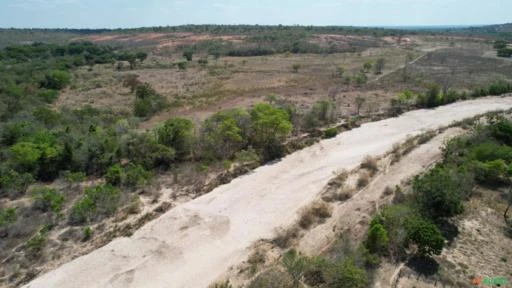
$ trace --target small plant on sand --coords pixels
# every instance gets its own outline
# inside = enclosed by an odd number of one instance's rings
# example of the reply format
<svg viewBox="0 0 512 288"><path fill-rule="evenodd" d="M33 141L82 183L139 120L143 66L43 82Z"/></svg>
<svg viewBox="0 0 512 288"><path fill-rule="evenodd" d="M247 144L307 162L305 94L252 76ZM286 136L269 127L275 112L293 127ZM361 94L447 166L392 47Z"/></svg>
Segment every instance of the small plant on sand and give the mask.
<svg viewBox="0 0 512 288"><path fill-rule="evenodd" d="M298 223L301 228L305 229L309 229L312 225L321 221L326 218L331 217L331 209L328 204L322 201L318 201L310 205L303 209Z"/></svg>
<svg viewBox="0 0 512 288"><path fill-rule="evenodd" d="M362 171L359 173L359 177L357 181L357 187L360 189L368 185L370 179L370 175L366 171Z"/></svg>
<svg viewBox="0 0 512 288"><path fill-rule="evenodd" d="M379 170L378 165L378 159L370 156L366 156L360 166L360 168L365 169L369 171L371 175L373 175Z"/></svg>

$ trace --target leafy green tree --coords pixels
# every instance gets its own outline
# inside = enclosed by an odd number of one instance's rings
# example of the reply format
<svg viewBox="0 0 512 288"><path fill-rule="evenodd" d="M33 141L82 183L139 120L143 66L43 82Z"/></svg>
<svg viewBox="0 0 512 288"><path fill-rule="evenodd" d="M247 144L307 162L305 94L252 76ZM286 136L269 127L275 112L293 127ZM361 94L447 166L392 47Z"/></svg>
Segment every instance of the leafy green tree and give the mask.
<svg viewBox="0 0 512 288"><path fill-rule="evenodd" d="M283 264L293 279L293 287L300 288L300 282L308 266L308 258L298 255L296 251L292 249L285 253L283 257Z"/></svg>
<svg viewBox="0 0 512 288"><path fill-rule="evenodd" d="M368 283L368 276L365 270L358 267L355 263L353 259L347 258L341 263L336 265L334 269L332 270L330 278L328 282L328 287L341 287L362 288L367 287Z"/></svg>
<svg viewBox="0 0 512 288"><path fill-rule="evenodd" d="M383 58L378 58L373 67L374 73L375 74L382 74L382 72L385 66L385 59Z"/></svg>
<svg viewBox="0 0 512 288"><path fill-rule="evenodd" d="M54 70L45 75L45 79L41 82L41 87L49 89L60 90L64 88L66 86L71 82L71 76L68 72L60 70Z"/></svg>
<svg viewBox="0 0 512 288"><path fill-rule="evenodd" d="M64 196L58 193L56 189L47 187L43 187L41 188L35 189L32 193L33 200L33 204L35 208L42 211L42 212L46 212L50 211L55 214L59 214L62 210L63 205L65 200Z"/></svg>
<svg viewBox="0 0 512 288"><path fill-rule="evenodd" d="M189 60L189 62L193 60L193 56L194 52L191 50L186 50L183 52L183 56L188 62Z"/></svg>
<svg viewBox="0 0 512 288"><path fill-rule="evenodd" d="M314 103L312 107L308 112L305 117L306 127L311 128L327 125L333 123L335 120L335 106L333 102L328 101L324 100L321 100Z"/></svg>
<svg viewBox="0 0 512 288"><path fill-rule="evenodd" d="M167 168L174 161L176 153L174 149L165 145L158 143L156 138L148 133L131 133L122 137L121 146L121 153L124 158L131 159L133 163L141 165L148 169L159 167Z"/></svg>
<svg viewBox="0 0 512 288"><path fill-rule="evenodd" d="M438 106L440 102L440 86L436 84L430 84L427 91L425 95L425 103L424 103L427 108L432 108Z"/></svg>
<svg viewBox="0 0 512 288"><path fill-rule="evenodd" d="M506 41L502 40L496 40L494 43L493 47L497 50L506 48L508 43Z"/></svg>
<svg viewBox="0 0 512 288"><path fill-rule="evenodd" d="M248 141L248 127L250 124L250 116L246 111L239 109L234 109L227 111L219 112L204 121L201 130L201 142L203 147L204 153L206 157L214 157L220 159L230 159L238 151L245 147Z"/></svg>
<svg viewBox="0 0 512 288"><path fill-rule="evenodd" d="M112 185L115 186L121 185L124 179L124 170L119 164L115 164L109 168L105 176L105 179L107 183Z"/></svg>
<svg viewBox="0 0 512 288"><path fill-rule="evenodd" d="M471 195L474 180L468 172L463 170L459 171L455 168L439 165L421 177L416 177L413 184L414 194L420 209L423 214L434 220L442 218L455 216L463 212L463 205L462 201L466 199Z"/></svg>
<svg viewBox="0 0 512 288"><path fill-rule="evenodd" d="M34 180L33 176L29 173L19 173L10 169L6 171L0 171L0 196L8 196L12 198L19 196L24 195L28 187Z"/></svg>
<svg viewBox="0 0 512 288"><path fill-rule="evenodd" d="M156 129L156 132L158 143L170 147L176 151L176 158L179 160L184 160L189 157L192 151L193 139L193 132L194 126L193 122L187 119L181 118L173 118L168 120L160 127Z"/></svg>
<svg viewBox="0 0 512 288"><path fill-rule="evenodd" d="M137 99L146 99L151 97L157 94L157 92L152 88L151 84L147 83L144 83L137 85L135 89L135 94Z"/></svg>
<svg viewBox="0 0 512 288"><path fill-rule="evenodd" d="M406 222L408 218L418 217L416 212L408 205L402 204L398 204L384 208L378 216L372 220L372 224L381 224L385 229L388 235L388 252L392 259L399 260L405 255L405 248L407 237Z"/></svg>
<svg viewBox="0 0 512 288"><path fill-rule="evenodd" d="M289 119L289 115L284 109L277 108L265 103L261 103L256 105L250 112L252 125L251 126L252 130L251 141L254 147L262 149L265 160L270 160L282 156L282 148L281 143L290 133L293 127Z"/></svg>
<svg viewBox="0 0 512 288"><path fill-rule="evenodd" d="M493 137L499 141L509 146L512 146L512 121L503 118L499 118L497 122L490 125L491 132Z"/></svg>
<svg viewBox="0 0 512 288"><path fill-rule="evenodd" d="M414 217L408 219L407 224L407 242L417 245L419 254L423 256L436 255L440 255L444 246L444 239L440 231L437 226L427 221L420 217Z"/></svg>
<svg viewBox="0 0 512 288"><path fill-rule="evenodd" d="M143 62L147 59L148 55L146 52L137 52L135 56L137 60L138 60L142 63Z"/></svg>
<svg viewBox="0 0 512 288"><path fill-rule="evenodd" d="M124 178L123 185L130 187L141 187L147 184L151 177L151 173L145 170L142 166L133 164L129 164L125 169L124 174Z"/></svg>
<svg viewBox="0 0 512 288"><path fill-rule="evenodd" d="M118 207L121 195L119 189L109 184L85 188L85 196L74 204L71 210L70 219L70 224L82 224L102 215L110 216L114 214Z"/></svg>
<svg viewBox="0 0 512 288"><path fill-rule="evenodd" d="M140 117L147 117L153 114L153 107L152 102L150 98L147 98L143 99L136 99L134 104L134 108L133 112L135 116Z"/></svg>
<svg viewBox="0 0 512 288"><path fill-rule="evenodd" d="M39 160L42 154L41 150L39 149L37 145L31 142L18 142L10 148L10 152L11 152L15 167L22 172L31 172L37 169Z"/></svg>
<svg viewBox="0 0 512 288"><path fill-rule="evenodd" d="M357 96L355 100L356 102L356 111L357 115L360 115L360 111L364 103L366 102L366 98L365 98L361 96Z"/></svg>
<svg viewBox="0 0 512 288"><path fill-rule="evenodd" d="M5 208L0 208L0 227L4 227L17 221L16 209L15 208L11 208L3 209Z"/></svg>
<svg viewBox="0 0 512 288"><path fill-rule="evenodd" d="M363 66L363 69L364 73L368 73L372 68L373 65L372 62L368 61L370 62L365 62Z"/></svg>
<svg viewBox="0 0 512 288"><path fill-rule="evenodd" d="M372 222L372 223L368 232L367 238L365 242L365 245L369 252L378 254L385 253L389 243L389 238L387 230L380 223Z"/></svg>

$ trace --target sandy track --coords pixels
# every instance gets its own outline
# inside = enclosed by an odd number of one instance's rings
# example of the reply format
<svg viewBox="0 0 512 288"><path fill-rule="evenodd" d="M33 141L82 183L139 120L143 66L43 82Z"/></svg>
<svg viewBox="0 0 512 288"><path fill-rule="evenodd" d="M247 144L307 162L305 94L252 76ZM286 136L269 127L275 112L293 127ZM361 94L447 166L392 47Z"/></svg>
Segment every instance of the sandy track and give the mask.
<svg viewBox="0 0 512 288"><path fill-rule="evenodd" d="M408 135L415 135L425 130L447 125L453 121L460 120L493 110L512 108L512 97L504 98L495 97L456 103L431 110L419 110L407 113L399 117L366 124L361 127L342 134L333 139L326 140L288 156L278 163L261 167L248 175L237 178L230 183L219 187L210 193L175 208L141 228L131 238L120 238L103 247L62 266L32 281L26 287L199 287L206 287L231 266L245 260L254 241L263 238L271 238L276 227L289 225L296 220L298 210L317 196L336 170L342 168L351 169L356 167L366 155L380 155L391 149L393 144L405 140Z"/></svg>

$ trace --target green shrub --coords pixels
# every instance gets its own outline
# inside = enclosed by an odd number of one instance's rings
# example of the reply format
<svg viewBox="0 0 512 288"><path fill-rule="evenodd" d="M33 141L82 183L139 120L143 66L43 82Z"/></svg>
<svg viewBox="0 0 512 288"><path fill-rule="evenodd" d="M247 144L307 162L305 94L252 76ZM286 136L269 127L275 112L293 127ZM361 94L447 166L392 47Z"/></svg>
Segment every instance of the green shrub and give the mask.
<svg viewBox="0 0 512 288"><path fill-rule="evenodd" d="M131 187L141 187L143 186L149 181L151 177L151 173L147 171L141 166L139 165L129 164L126 168L124 172L124 176L123 185Z"/></svg>
<svg viewBox="0 0 512 288"><path fill-rule="evenodd" d="M86 180L86 174L82 172L77 172L65 171L63 176L66 181L70 183L78 183L82 182Z"/></svg>
<svg viewBox="0 0 512 288"><path fill-rule="evenodd" d="M306 113L305 118L305 122L306 128L311 129L317 127L324 126L335 122L335 104L329 101L322 100L314 103L310 110Z"/></svg>
<svg viewBox="0 0 512 288"><path fill-rule="evenodd" d="M65 200L64 196L57 192L55 188L43 187L41 188L37 188L32 191L33 202L34 208L44 212L52 211L55 214L59 214L62 210L63 205Z"/></svg>
<svg viewBox="0 0 512 288"><path fill-rule="evenodd" d="M36 235L29 239L26 243L27 247L32 254L35 255L40 255L43 249L47 242L48 229L45 225L45 227L41 228Z"/></svg>
<svg viewBox="0 0 512 288"><path fill-rule="evenodd" d="M407 241L417 246L419 254L423 256L435 254L436 255L440 255L444 246L444 239L439 229L433 224L420 217L414 217L408 219L406 224L407 234Z"/></svg>
<svg viewBox="0 0 512 288"><path fill-rule="evenodd" d="M323 135L325 139L333 138L337 136L338 132L338 130L334 127L330 128L329 128L325 130L324 131L324 135Z"/></svg>
<svg viewBox="0 0 512 288"><path fill-rule="evenodd" d="M436 219L455 216L463 212L463 205L462 201L466 200L470 196L474 182L472 176L466 171L459 171L455 168L439 165L421 177L415 177L413 187L416 200L422 213L432 219Z"/></svg>
<svg viewBox="0 0 512 288"><path fill-rule="evenodd" d="M269 104L261 103L254 106L254 108L250 111L251 119L252 134L250 136L250 143L256 148L261 149L263 157L263 160L268 161L281 157L283 153L282 141L289 135L293 128L288 112L283 109L274 107Z"/></svg>
<svg viewBox="0 0 512 288"><path fill-rule="evenodd" d="M38 93L38 97L40 97L44 102L48 103L52 103L57 99L59 95L59 91L50 89L46 89L48 90L43 90Z"/></svg>
<svg viewBox="0 0 512 288"><path fill-rule="evenodd" d="M243 148L248 143L248 128L250 121L248 113L244 110L240 109L234 109L226 111L218 112L203 122L200 139L201 139L202 153L204 158L231 159L235 153Z"/></svg>
<svg viewBox="0 0 512 288"><path fill-rule="evenodd" d="M387 248L389 243L389 238L387 230L381 224L376 222L372 222L365 242L365 246L371 254L372 253L379 254L386 253Z"/></svg>
<svg viewBox="0 0 512 288"><path fill-rule="evenodd" d="M136 99L134 105L134 115L138 117L147 117L152 115L153 114L153 110L152 103L150 98L144 98L142 99Z"/></svg>
<svg viewBox="0 0 512 288"><path fill-rule="evenodd" d="M476 162L474 171L475 173L475 179L482 183L492 185L498 185L505 184L509 183L511 174L509 167L504 160L500 159L483 163L481 162Z"/></svg>
<svg viewBox="0 0 512 288"><path fill-rule="evenodd" d="M118 186L122 184L124 180L125 175L124 169L118 164L114 164L116 165L111 166L107 172L105 176L105 179L107 183L112 185L114 186Z"/></svg>
<svg viewBox="0 0 512 288"><path fill-rule="evenodd" d="M31 142L18 142L10 148L10 150L14 164L17 167L18 171L28 172L32 172L38 168L38 162L42 154L41 151L37 145Z"/></svg>
<svg viewBox="0 0 512 288"><path fill-rule="evenodd" d="M181 70L183 71L187 69L187 62L178 62L177 65L180 71Z"/></svg>
<svg viewBox="0 0 512 288"><path fill-rule="evenodd" d="M8 208L6 209L0 208L0 227L3 227L13 223L16 222L17 219L16 210L15 208Z"/></svg>
<svg viewBox="0 0 512 288"><path fill-rule="evenodd" d="M256 278L252 280L248 286L248 288L295 288L293 280L289 274L279 268L273 267L259 274Z"/></svg>
<svg viewBox="0 0 512 288"><path fill-rule="evenodd" d="M239 151L235 153L235 162L237 162L243 164L259 163L260 162L260 158L256 151L251 147L247 148L249 149Z"/></svg>
<svg viewBox="0 0 512 288"><path fill-rule="evenodd" d="M133 163L144 166L146 169L150 169L158 167L168 168L175 159L175 150L162 144L158 143L156 137L149 133L130 133L129 135L125 135L122 140L121 147L122 155L124 158L131 159Z"/></svg>
<svg viewBox="0 0 512 288"><path fill-rule="evenodd" d="M490 128L492 132L491 133L493 137L502 143L508 145L508 146L512 146L512 121L501 118L497 122L492 124Z"/></svg>
<svg viewBox="0 0 512 288"><path fill-rule="evenodd" d="M60 70L54 70L45 75L45 79L41 82L41 87L49 89L57 90L61 90L71 82L71 76L68 72Z"/></svg>
<svg viewBox="0 0 512 288"><path fill-rule="evenodd" d="M89 227L85 227L83 230L82 242L83 240L84 242L90 240L92 236L92 232L93 232L91 228Z"/></svg>
<svg viewBox="0 0 512 288"><path fill-rule="evenodd" d="M191 50L186 50L183 52L183 56L188 62L189 60L189 62L193 60L193 56L194 52Z"/></svg>
<svg viewBox="0 0 512 288"><path fill-rule="evenodd" d="M176 151L176 157L178 160L182 160L186 159L190 155L192 151L193 131L194 125L192 121L188 119L180 118L173 118L168 120L160 127L156 129L156 132L158 143L165 145L172 148Z"/></svg>
<svg viewBox="0 0 512 288"><path fill-rule="evenodd" d="M34 182L34 179L32 175L28 173L19 173L13 170L9 170L0 174L0 191L1 191L0 195L12 197L15 197L23 195L27 192L26 191L30 184Z"/></svg>
<svg viewBox="0 0 512 288"><path fill-rule="evenodd" d="M86 188L85 191L85 196L74 204L71 210L70 219L70 224L82 224L91 220L92 219L103 215L110 216L117 210L120 199L120 190L109 184Z"/></svg>
<svg viewBox="0 0 512 288"><path fill-rule="evenodd" d="M328 282L328 287L341 287L362 288L367 287L368 283L368 276L366 271L362 268L358 267L355 263L353 259L347 258L341 263L336 265L330 274Z"/></svg>

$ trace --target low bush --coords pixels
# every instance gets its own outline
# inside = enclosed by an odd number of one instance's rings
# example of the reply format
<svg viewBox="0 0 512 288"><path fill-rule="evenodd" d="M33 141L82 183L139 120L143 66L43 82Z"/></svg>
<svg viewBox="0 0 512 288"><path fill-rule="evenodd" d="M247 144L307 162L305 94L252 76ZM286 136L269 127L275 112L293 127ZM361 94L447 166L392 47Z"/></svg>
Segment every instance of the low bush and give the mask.
<svg viewBox="0 0 512 288"><path fill-rule="evenodd" d="M377 222L378 221L373 221L370 226L365 242L365 246L370 253L381 254L386 253L388 246L389 242L389 238L388 233L384 226Z"/></svg>
<svg viewBox="0 0 512 288"><path fill-rule="evenodd" d="M120 200L120 190L108 184L87 188L85 190L85 196L74 204L71 210L70 219L70 224L77 225L85 223L101 216L111 216L117 210Z"/></svg>
<svg viewBox="0 0 512 288"><path fill-rule="evenodd" d="M41 188L37 188L32 191L33 204L34 208L44 212L52 211L55 214L59 214L62 210L65 199L64 196L58 193L56 189L47 187L43 187Z"/></svg>
<svg viewBox="0 0 512 288"><path fill-rule="evenodd" d="M328 204L322 201L318 201L308 206L302 210L300 218L298 223L301 228L305 229L309 229L312 225L321 221L326 218L331 217L331 209Z"/></svg>
<svg viewBox="0 0 512 288"><path fill-rule="evenodd" d="M366 156L360 166L360 168L365 169L367 169L373 176L379 170L378 165L378 159L374 157L368 156Z"/></svg>
<svg viewBox="0 0 512 288"><path fill-rule="evenodd" d="M0 208L0 227L3 227L13 223L16 222L17 218L16 209L14 208L5 208L7 209Z"/></svg>
<svg viewBox="0 0 512 288"><path fill-rule="evenodd" d="M338 131L334 126L333 128L329 128L325 130L324 129L324 133L323 138L327 139L336 137L338 133Z"/></svg>
<svg viewBox="0 0 512 288"><path fill-rule="evenodd" d="M47 241L48 231L48 227L45 226L40 229L36 235L35 235L26 242L26 245L30 253L30 255L35 256L40 256L45 245L46 245Z"/></svg>
<svg viewBox="0 0 512 288"><path fill-rule="evenodd" d="M293 240L299 236L299 229L297 226L293 226L287 229L280 229L276 231L276 235L272 242L278 247L282 249L284 249L290 246Z"/></svg>
<svg viewBox="0 0 512 288"><path fill-rule="evenodd" d="M357 181L357 186L360 190L361 189L365 187L369 184L370 180L370 176L367 171L362 171L359 173L359 177Z"/></svg>
<svg viewBox="0 0 512 288"><path fill-rule="evenodd" d="M442 165L438 165L423 176L415 178L413 184L415 199L419 206L421 213L431 219L437 219L454 216L463 212L463 201L467 199L470 195L473 187L473 178L467 171L461 170L451 167L447 167Z"/></svg>

